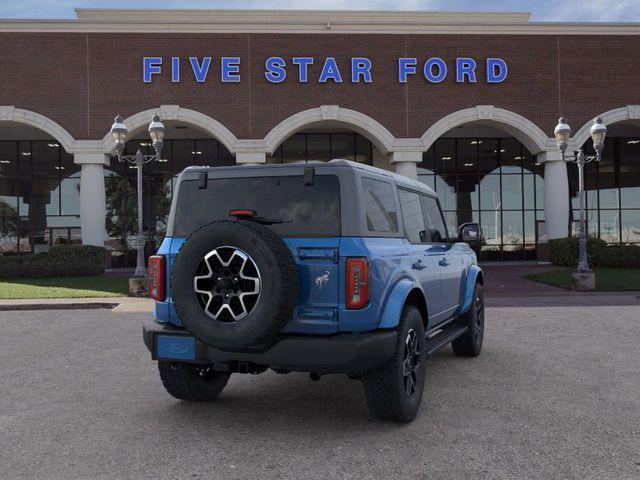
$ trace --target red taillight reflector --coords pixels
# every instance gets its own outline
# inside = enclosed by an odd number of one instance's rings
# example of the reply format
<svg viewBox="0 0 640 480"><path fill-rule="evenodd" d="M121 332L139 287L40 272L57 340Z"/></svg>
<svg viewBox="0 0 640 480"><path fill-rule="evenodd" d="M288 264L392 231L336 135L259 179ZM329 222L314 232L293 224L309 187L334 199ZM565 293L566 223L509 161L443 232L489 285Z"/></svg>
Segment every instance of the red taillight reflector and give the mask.
<svg viewBox="0 0 640 480"><path fill-rule="evenodd" d="M256 216L257 212L253 210L247 209L237 209L233 210L229 210L229 216L240 217L252 217Z"/></svg>
<svg viewBox="0 0 640 480"><path fill-rule="evenodd" d="M364 307L369 303L370 295L370 278L369 263L367 258L348 258L346 261L346 307L350 309L359 309Z"/></svg>
<svg viewBox="0 0 640 480"><path fill-rule="evenodd" d="M148 265L149 281L149 297L157 301L165 301L165 257L161 255L150 256Z"/></svg>

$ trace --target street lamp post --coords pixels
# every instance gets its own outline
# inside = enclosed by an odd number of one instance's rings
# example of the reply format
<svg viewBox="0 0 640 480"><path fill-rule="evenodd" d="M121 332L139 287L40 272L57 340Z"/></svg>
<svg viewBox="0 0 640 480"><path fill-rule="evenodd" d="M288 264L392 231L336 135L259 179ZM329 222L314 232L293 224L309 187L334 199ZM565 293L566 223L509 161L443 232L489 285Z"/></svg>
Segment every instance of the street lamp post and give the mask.
<svg viewBox="0 0 640 480"><path fill-rule="evenodd" d="M156 154L151 155L144 155L139 148L135 155L125 155L124 152L128 130L122 118L118 115L115 119L111 131L116 150L116 154L119 162L125 162L136 166L137 171L137 199L138 221L138 231L136 239L137 260L136 263L135 277L146 277L144 249L143 218L143 190L142 173L143 165L154 160L160 160L163 144L165 132L165 128L158 115L155 113L148 128L148 130Z"/></svg>
<svg viewBox="0 0 640 480"><path fill-rule="evenodd" d="M561 117L554 131L558 147L561 153L563 161L568 161L576 163L578 170L579 196L580 208L579 233L579 258L576 272L580 274L591 274L588 262L586 245L587 243L587 234L585 212L584 169L585 165L593 161L599 162L600 161L607 129L600 117L596 118L590 130L591 137L593 141L593 145L596 155L585 155L582 149L572 154L566 153L571 132L571 129L565 118Z"/></svg>

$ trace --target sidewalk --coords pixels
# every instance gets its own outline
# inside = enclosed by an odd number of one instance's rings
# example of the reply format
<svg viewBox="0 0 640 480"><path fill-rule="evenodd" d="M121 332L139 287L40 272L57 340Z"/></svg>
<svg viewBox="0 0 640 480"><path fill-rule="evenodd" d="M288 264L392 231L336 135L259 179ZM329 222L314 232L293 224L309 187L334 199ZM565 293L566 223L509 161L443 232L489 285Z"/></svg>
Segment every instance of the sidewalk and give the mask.
<svg viewBox="0 0 640 480"><path fill-rule="evenodd" d="M0 311L33 310L56 310L79 309L109 309L116 313L150 313L154 311L154 301L148 298L128 297L108 297L104 298L75 298L53 299L4 299L0 300Z"/></svg>

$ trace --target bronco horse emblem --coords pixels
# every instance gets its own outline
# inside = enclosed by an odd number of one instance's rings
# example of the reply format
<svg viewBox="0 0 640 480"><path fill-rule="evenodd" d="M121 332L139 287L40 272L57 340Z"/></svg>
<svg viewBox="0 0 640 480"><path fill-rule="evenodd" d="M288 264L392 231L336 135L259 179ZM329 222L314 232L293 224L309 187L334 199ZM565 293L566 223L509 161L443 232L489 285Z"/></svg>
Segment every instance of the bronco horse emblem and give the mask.
<svg viewBox="0 0 640 480"><path fill-rule="evenodd" d="M315 279L315 284L318 289L323 289L323 287L327 284L329 280L329 276L330 272L328 271L324 271L326 272L322 275L318 276Z"/></svg>

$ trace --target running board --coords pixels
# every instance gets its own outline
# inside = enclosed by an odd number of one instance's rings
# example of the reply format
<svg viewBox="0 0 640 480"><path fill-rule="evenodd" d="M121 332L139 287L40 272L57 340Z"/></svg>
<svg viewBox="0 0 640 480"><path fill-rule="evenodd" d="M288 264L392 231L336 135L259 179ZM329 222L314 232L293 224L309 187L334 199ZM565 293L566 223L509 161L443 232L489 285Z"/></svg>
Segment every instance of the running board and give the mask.
<svg viewBox="0 0 640 480"><path fill-rule="evenodd" d="M453 325L448 326L440 332L433 336L426 339L426 352L427 356L431 355L447 345L468 331L468 326L461 326L453 324Z"/></svg>

